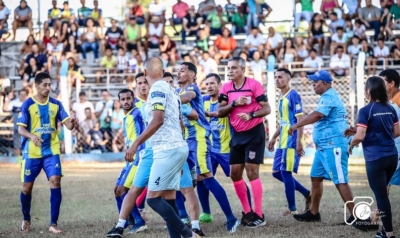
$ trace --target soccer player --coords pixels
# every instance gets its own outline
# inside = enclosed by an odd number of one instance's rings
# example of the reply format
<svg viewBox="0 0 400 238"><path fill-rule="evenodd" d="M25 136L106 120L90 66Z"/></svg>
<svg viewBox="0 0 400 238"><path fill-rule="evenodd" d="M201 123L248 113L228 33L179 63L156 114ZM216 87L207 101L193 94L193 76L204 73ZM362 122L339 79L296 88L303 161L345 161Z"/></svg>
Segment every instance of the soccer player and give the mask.
<svg viewBox="0 0 400 238"><path fill-rule="evenodd" d="M303 144L303 128L299 128L292 136L288 135L289 128L303 118L302 102L299 94L295 90L290 87L291 73L287 68L278 68L275 74L276 87L280 89L281 93L280 93L278 110L279 114L279 127L271 139L268 146L269 151L273 152L277 137L280 137L278 148L275 153L273 168L273 177L284 183L286 196L288 204L288 210L283 213L284 216L298 214L295 199L295 190L299 191L306 199L305 211L309 211L309 206L311 202L311 198L310 191L303 186L294 178L292 173L297 173L300 160L300 157L304 155Z"/></svg>
<svg viewBox="0 0 400 238"><path fill-rule="evenodd" d="M313 133L314 142L317 148L313 162L310 174L312 184L311 197L311 205L309 210L302 214L292 215L296 220L308 222L318 222L322 220L319 211L319 206L323 191L323 179L331 180L335 185L351 214L347 222L352 222L356 220L352 225L356 228L362 230L379 229L367 224L369 220L361 221L353 216L354 207L352 191L348 183L348 156L347 149L349 141L344 135L345 130L348 129L346 111L344 104L336 91L331 87L333 80L329 72L322 70L308 76L308 78L313 81L313 87L316 94L321 95L316 110L300 121L290 127L288 134L293 136L295 131L304 126L310 124L314 124Z"/></svg>
<svg viewBox="0 0 400 238"><path fill-rule="evenodd" d="M197 73L197 69L194 64L187 62L183 62L179 67L177 75L178 83L180 87L177 91L184 96L181 97L182 103L186 104L196 111L199 116L199 120L189 120L184 118L185 129L185 137L190 149L188 160L189 165L195 163L198 177L197 185L198 193L200 193L205 190L209 190L214 195L226 217L227 221L227 230L231 233L236 232L237 228L240 224L239 220L233 214L225 191L213 176L210 154L211 144L209 137L211 132L209 123L206 118L201 92L194 82ZM200 203L202 203L203 196L199 194ZM194 224L192 220L192 230ZM197 220L195 225L199 224Z"/></svg>
<svg viewBox="0 0 400 238"><path fill-rule="evenodd" d="M151 167L148 189L147 200L148 205L155 211L166 221L170 237L198 237L179 219L175 202L175 192L179 187L181 172L189 152L188 145L183 139L181 125L180 99L168 83L162 80L163 74L163 63L161 59L153 57L145 61L145 75L150 87L149 95L145 110L148 125L144 132L136 139L126 153L125 160L131 161L139 146L149 139L153 150L153 163ZM116 225L121 228L121 223Z"/></svg>
<svg viewBox="0 0 400 238"><path fill-rule="evenodd" d="M223 171L228 178L230 175L229 154L230 148L229 143L233 132L229 122L229 117L218 118L218 98L220 89L222 85L220 75L213 73L211 73L206 76L206 80L205 84L208 95L203 96L204 109L211 128L212 139L211 156L211 162L214 176L215 175L218 167L220 165ZM203 212L200 216L200 222L207 223L213 220L211 213L209 202L209 190L204 190L198 193L205 197L204 198L202 204ZM251 208L251 203L250 190L247 188L250 206Z"/></svg>
<svg viewBox="0 0 400 238"><path fill-rule="evenodd" d="M49 96L51 89L51 79L49 75L45 73L38 73L35 77L36 94L32 97L27 99L22 105L20 114L17 121L18 128L18 132L22 137L22 153L23 157L21 169L22 190L20 196L23 217L23 221L20 230L22 232L28 232L31 224L31 217L30 213L32 196L32 191L35 180L43 168L45 172L50 186L50 207L51 215L49 231L52 233L61 233L57 226L62 198L61 185L61 177L63 176L60 158L60 146L57 127L59 120L70 130L72 130L79 125L77 119L68 116L61 102Z"/></svg>
<svg viewBox="0 0 400 238"><path fill-rule="evenodd" d="M171 87L175 88L174 81L174 76L169 72L165 72L163 78L164 80L168 82L171 86Z"/></svg>
<svg viewBox="0 0 400 238"><path fill-rule="evenodd" d="M220 91L219 101L218 116L223 117L229 116L230 122L234 130L231 142L230 158L231 172L231 178L234 184L235 190L243 208L242 224L250 228L255 228L266 224L262 210L263 187L259 175L259 168L264 159L265 145L265 131L263 121L263 117L269 114L271 109L268 103L264 88L258 81L244 76L246 65L245 60L239 57L233 57L228 62L228 77L232 80L223 85ZM254 213L249 205L246 186L242 176L245 168L251 185L254 202Z"/></svg>

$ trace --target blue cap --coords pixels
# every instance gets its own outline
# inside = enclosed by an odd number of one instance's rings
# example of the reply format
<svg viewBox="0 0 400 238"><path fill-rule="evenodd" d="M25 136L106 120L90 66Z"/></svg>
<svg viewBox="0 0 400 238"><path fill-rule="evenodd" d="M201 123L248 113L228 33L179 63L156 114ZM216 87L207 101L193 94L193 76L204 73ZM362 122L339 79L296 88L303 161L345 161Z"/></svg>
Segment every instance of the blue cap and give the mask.
<svg viewBox="0 0 400 238"><path fill-rule="evenodd" d="M312 75L308 75L307 78L313 81L318 81L320 80L328 83L332 83L333 80L331 74L327 71L323 70L319 70L321 71L318 71L314 74Z"/></svg>

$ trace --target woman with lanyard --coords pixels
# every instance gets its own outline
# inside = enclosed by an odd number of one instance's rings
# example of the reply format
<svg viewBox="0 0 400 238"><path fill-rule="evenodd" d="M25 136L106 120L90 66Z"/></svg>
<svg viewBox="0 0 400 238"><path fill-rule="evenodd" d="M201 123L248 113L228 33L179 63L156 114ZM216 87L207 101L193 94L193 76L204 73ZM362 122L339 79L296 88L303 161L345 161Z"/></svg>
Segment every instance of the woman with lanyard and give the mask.
<svg viewBox="0 0 400 238"><path fill-rule="evenodd" d="M367 79L365 90L365 96L371 102L359 110L357 128L350 128L345 131L346 136L355 135L349 144L348 152L351 154L353 148L361 142L363 149L365 159L366 173L370 187L374 193L377 204L379 210L379 214L383 214L381 218L383 225L382 231L377 233L376 237L385 238L394 238L391 207L386 187L387 187L397 167L398 161L398 154L394 139L400 135L400 130L397 113L389 101L384 80L376 75Z"/></svg>

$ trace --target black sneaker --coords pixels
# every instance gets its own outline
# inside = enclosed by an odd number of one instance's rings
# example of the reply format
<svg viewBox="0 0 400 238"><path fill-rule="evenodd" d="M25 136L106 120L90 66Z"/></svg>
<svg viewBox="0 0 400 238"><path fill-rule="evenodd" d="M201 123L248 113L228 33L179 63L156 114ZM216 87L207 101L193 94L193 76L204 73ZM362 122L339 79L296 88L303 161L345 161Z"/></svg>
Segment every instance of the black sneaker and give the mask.
<svg viewBox="0 0 400 238"><path fill-rule="evenodd" d="M292 216L298 221L309 222L321 222L321 218L320 213L315 214L317 215L312 214L310 210L302 214L297 214Z"/></svg>
<svg viewBox="0 0 400 238"><path fill-rule="evenodd" d="M244 226L248 226L250 223L253 217L253 213L251 210L250 212L246 214L242 211L241 225Z"/></svg>
<svg viewBox="0 0 400 238"><path fill-rule="evenodd" d="M348 221L337 224L340 226L346 226L355 220L354 216L352 215L346 220Z"/></svg>
<svg viewBox="0 0 400 238"><path fill-rule="evenodd" d="M367 231L365 232L371 231L375 231L379 229L379 225L375 223L372 223L371 219L369 218L365 220L363 220L357 219L352 225L353 227L362 231Z"/></svg>
<svg viewBox="0 0 400 238"><path fill-rule="evenodd" d="M377 231L375 238L386 238L386 236L387 238L386 233L383 227L382 226L382 230L378 232Z"/></svg>
<svg viewBox="0 0 400 238"><path fill-rule="evenodd" d="M107 233L107 237L123 237L123 233L124 229L121 227L114 227Z"/></svg>
<svg viewBox="0 0 400 238"><path fill-rule="evenodd" d="M201 229L195 229L197 228L191 230L193 231L193 232L198 235L202 237L205 237L205 235Z"/></svg>
<svg viewBox="0 0 400 238"><path fill-rule="evenodd" d="M248 223L247 227L250 228L255 228L266 225L266 223L265 218L263 213L262 217L258 216L258 214L254 213L252 215L252 220L249 222Z"/></svg>

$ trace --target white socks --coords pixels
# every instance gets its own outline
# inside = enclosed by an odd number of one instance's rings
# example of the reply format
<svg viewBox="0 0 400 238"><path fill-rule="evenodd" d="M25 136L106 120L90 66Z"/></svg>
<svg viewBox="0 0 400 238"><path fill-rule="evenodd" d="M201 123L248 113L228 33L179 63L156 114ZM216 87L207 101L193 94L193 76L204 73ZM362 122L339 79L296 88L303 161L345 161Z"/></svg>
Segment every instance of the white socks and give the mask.
<svg viewBox="0 0 400 238"><path fill-rule="evenodd" d="M194 229L199 229L200 231L199 220L192 220L191 223L191 228Z"/></svg>
<svg viewBox="0 0 400 238"><path fill-rule="evenodd" d="M126 224L126 220L123 219L119 219L118 223L117 223L116 227L120 227L124 228L125 224Z"/></svg>

